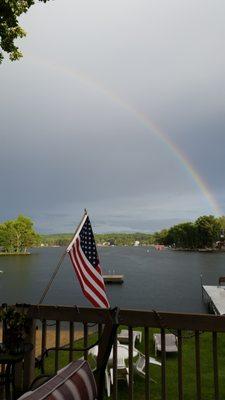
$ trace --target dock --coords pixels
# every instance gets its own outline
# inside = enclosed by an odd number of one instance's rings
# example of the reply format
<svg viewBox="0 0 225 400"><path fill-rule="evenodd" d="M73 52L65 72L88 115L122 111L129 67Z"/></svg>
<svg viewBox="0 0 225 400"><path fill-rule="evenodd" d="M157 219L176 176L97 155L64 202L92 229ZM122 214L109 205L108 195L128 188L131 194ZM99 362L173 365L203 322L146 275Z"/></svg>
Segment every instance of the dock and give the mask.
<svg viewBox="0 0 225 400"><path fill-rule="evenodd" d="M202 287L204 300L208 303L209 307L209 308L214 314L219 315L225 315L225 286L220 285L218 286L211 286L203 285Z"/></svg>
<svg viewBox="0 0 225 400"><path fill-rule="evenodd" d="M103 275L104 282L107 284L122 284L124 280L124 275L118 275L112 274L114 275Z"/></svg>

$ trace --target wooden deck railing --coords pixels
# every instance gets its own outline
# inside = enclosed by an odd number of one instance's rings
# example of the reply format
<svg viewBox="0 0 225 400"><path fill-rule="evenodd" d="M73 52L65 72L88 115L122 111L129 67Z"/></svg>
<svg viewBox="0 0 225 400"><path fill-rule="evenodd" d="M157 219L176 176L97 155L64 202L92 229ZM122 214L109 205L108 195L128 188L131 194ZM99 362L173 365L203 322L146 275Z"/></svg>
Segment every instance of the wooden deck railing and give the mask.
<svg viewBox="0 0 225 400"><path fill-rule="evenodd" d="M208 351L212 353L210 369L213 375L212 399L219 400L220 396L219 373L225 375L225 363L222 367L223 371L219 370L218 337L218 333L225 333L225 316L220 316L197 314L191 314L160 312L135 310L126 310L122 309L119 313L119 324L127 327L129 334L129 356L128 360L129 374L129 379L128 396L129 400L133 400L135 386L133 359L133 328L142 328L144 339L142 353L143 351L147 360L152 352L150 337L152 330L158 329L161 334L161 342L162 346L161 357L161 379L157 384L158 398L166 400L168 391L167 371L167 358L165 344L165 335L168 329L176 334L178 346L177 365L177 397L174 399L184 400L185 388L183 371L184 367L183 349L185 337L192 337L194 354L189 356L194 358L195 372L195 386L193 399L201 400L203 387L202 380L201 347L201 332L211 332L211 349ZM89 324L97 323L96 335L100 335L102 331L102 326L108 321L108 310L59 306L38 305L30 305L27 309L32 322L30 326L30 330L28 339L35 346L37 327L41 334L41 343L40 352L43 353L47 346L48 332L48 321L55 321L54 332L54 344L57 349L62 345L61 340L61 326L67 324L68 334L68 363L72 360L74 356L73 350L77 324L82 324L83 328L83 344L85 348L89 342L89 335L90 331ZM35 362L35 356L39 355L33 350L30 354L26 355L24 362L23 384L24 390L28 387L34 376ZM152 398L151 393L151 368L147 362L145 370L145 379L143 382L144 399L148 400ZM119 399L117 384L117 342L115 341L113 349L114 353L113 367L114 383L112 393L112 399L115 400ZM59 351L55 351L54 367L55 373L59 367ZM18 386L20 385L21 373L21 368L17 368L17 377L16 382ZM87 359L88 354L84 351L84 358Z"/></svg>

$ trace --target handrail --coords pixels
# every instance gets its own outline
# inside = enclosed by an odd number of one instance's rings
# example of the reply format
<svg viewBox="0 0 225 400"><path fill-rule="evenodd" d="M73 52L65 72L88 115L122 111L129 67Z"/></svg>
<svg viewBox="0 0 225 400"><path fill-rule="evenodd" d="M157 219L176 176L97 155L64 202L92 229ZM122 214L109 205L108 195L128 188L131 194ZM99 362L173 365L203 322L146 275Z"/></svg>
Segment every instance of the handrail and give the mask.
<svg viewBox="0 0 225 400"><path fill-rule="evenodd" d="M190 330L195 331L195 330L215 332L225 332L225 316L219 316L197 313L181 313L157 311L157 313L153 311L135 310L125 309L120 309L118 316L118 324L134 327L137 326L159 328ZM72 306L32 305L26 305L28 316L33 319L63 321L95 323L102 324L106 323L110 317L110 309L91 308Z"/></svg>

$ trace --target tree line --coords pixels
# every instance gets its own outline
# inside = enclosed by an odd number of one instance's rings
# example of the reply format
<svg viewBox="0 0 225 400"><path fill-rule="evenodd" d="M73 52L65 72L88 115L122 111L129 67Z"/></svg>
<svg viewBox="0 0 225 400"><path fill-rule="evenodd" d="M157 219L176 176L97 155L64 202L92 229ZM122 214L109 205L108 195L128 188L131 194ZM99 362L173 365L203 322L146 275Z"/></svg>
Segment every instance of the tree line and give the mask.
<svg viewBox="0 0 225 400"><path fill-rule="evenodd" d="M217 247L221 247L224 246L225 218L224 216L217 218L211 215L208 216L202 216L197 219L193 222L188 222L182 223L175 225L168 229L165 229L155 234L155 240L159 243L172 246L176 248L197 249L213 248L217 242Z"/></svg>
<svg viewBox="0 0 225 400"><path fill-rule="evenodd" d="M223 235L225 232L225 216L217 218L211 215L208 216L201 216L193 222L186 222L175 225L168 229L164 229L158 232L152 234L148 233L115 233L95 234L95 239L97 244L102 245L133 246L135 242L139 242L140 245L146 245L163 244L166 246L171 246L175 248L187 249L212 248L217 241L219 246L225 245ZM47 245L54 245L67 246L72 238L72 234L66 234L44 235L42 237L42 242Z"/></svg>
<svg viewBox="0 0 225 400"><path fill-rule="evenodd" d="M158 232L152 234L136 232L137 233L117 233L95 234L96 243L100 245L133 246L136 241L141 245L145 245L162 244L176 248L186 249L213 248L217 242L217 247L225 246L225 216L217 218L211 215L200 217L193 222L186 222L175 225L168 229L164 229ZM38 246L42 244L50 246L58 245L61 246L67 246L73 237L72 233L45 235L39 235L34 229L34 223L30 218L21 214L14 220L10 220L6 221L0 225L0 252L9 253L26 253L28 248L34 246Z"/></svg>
<svg viewBox="0 0 225 400"><path fill-rule="evenodd" d="M136 240L142 245L150 245L154 243L153 235L145 233L140 233L116 233L94 234L96 243L100 245L108 245L125 246L125 245L129 246L133 246ZM73 235L69 233L63 234L42 235L41 238L43 244L51 246L57 245L62 246L67 246L72 239Z"/></svg>
<svg viewBox="0 0 225 400"><path fill-rule="evenodd" d="M10 220L6 221L0 225L0 252L5 253L26 253L29 247L40 244L40 237L35 231L33 225L34 225L31 219L21 214L14 220Z"/></svg>

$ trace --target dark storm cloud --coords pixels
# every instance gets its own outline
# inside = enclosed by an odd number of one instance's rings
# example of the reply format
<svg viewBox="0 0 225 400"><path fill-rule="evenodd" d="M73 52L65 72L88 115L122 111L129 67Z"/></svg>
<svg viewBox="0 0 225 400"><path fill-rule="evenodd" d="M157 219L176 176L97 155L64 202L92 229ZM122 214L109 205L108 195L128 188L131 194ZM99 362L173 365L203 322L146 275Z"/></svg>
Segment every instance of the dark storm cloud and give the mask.
<svg viewBox="0 0 225 400"><path fill-rule="evenodd" d="M0 115L1 119L0 148L1 220L23 212L33 217L42 231L72 231L84 207L88 207L98 230L139 230L154 231L175 221L193 218L201 214L215 211L178 157L165 142L143 123L142 118L126 107L126 103L153 119L188 158L223 206L225 196L223 175L224 165L223 151L225 139L224 97L225 93L224 76L225 58L223 48L225 33L223 18L225 5L218 1L173 1L169 3L162 1L106 2L102 0L83 2L68 1L66 6L61 0L44 4L38 4L21 20L29 34L21 43L24 53L24 60L13 64L5 63L0 69Z"/></svg>

